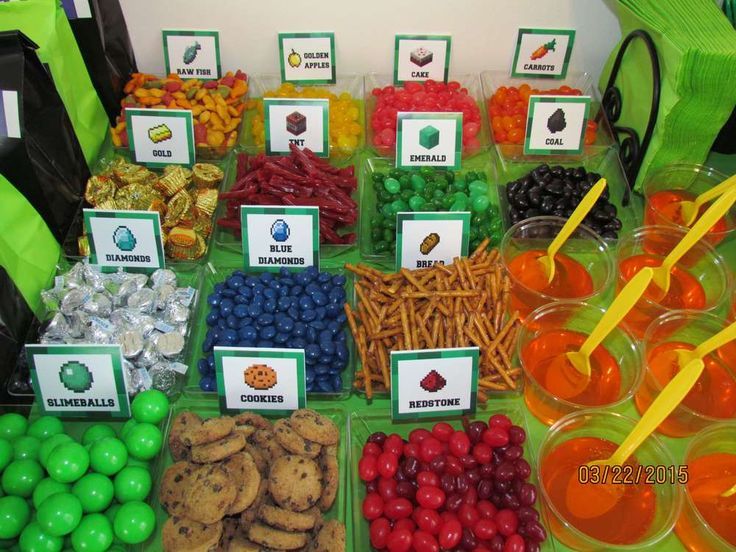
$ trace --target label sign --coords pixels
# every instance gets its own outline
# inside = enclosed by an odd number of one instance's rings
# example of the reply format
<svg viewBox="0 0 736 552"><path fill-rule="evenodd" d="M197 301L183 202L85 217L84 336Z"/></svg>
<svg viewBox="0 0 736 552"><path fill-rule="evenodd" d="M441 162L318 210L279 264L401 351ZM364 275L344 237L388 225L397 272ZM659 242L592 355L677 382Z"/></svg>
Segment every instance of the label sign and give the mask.
<svg viewBox="0 0 736 552"><path fill-rule="evenodd" d="M575 37L575 30L569 29L558 30L526 28L519 28L511 73L511 77L544 77L561 79L566 77Z"/></svg>
<svg viewBox="0 0 736 552"><path fill-rule="evenodd" d="M165 261L159 213L154 211L128 211L83 209L85 230L89 241L91 264L111 268L121 267L149 271L165 267Z"/></svg>
<svg viewBox="0 0 736 552"><path fill-rule="evenodd" d="M283 415L287 415L292 411L306 406L305 354L303 349L256 348L223 347L215 346L214 354L218 393L221 412L232 413L245 410Z"/></svg>
<svg viewBox="0 0 736 552"><path fill-rule="evenodd" d="M264 98L265 130L266 142L265 147L267 155L284 155L290 152L289 144L294 144L301 149L308 148L317 155L321 157L329 157L329 99L298 99Z"/></svg>
<svg viewBox="0 0 736 552"><path fill-rule="evenodd" d="M14 90L0 90L0 137L13 138L21 138L20 109L18 92Z"/></svg>
<svg viewBox="0 0 736 552"><path fill-rule="evenodd" d="M319 207L250 206L244 205L241 210L242 244L245 269L277 272L282 267L300 270L310 266L319 266Z"/></svg>
<svg viewBox="0 0 736 552"><path fill-rule="evenodd" d="M188 110L146 109L127 108L125 112L129 141L129 146L136 162L151 167L163 167L173 164L178 164L190 166L195 162L195 149L192 112Z"/></svg>
<svg viewBox="0 0 736 552"><path fill-rule="evenodd" d="M123 370L120 345L61 345L27 345L26 347L32 382L37 401L42 413L60 416L82 417L105 416L115 418L130 417L130 408Z"/></svg>
<svg viewBox="0 0 736 552"><path fill-rule="evenodd" d="M335 84L336 80L335 51L335 37L333 32L315 32L313 33L279 33L278 38L281 69L281 78L283 82L288 82L314 84Z"/></svg>
<svg viewBox="0 0 736 552"><path fill-rule="evenodd" d="M219 32L214 30L162 30L166 74L174 73L185 79L195 79L207 80L218 79L221 75Z"/></svg>
<svg viewBox="0 0 736 552"><path fill-rule="evenodd" d="M87 19L92 18L92 15L89 0L60 0L68 20L83 19Z"/></svg>
<svg viewBox="0 0 736 552"><path fill-rule="evenodd" d="M393 420L400 420L472 414L476 411L479 362L479 347L401 351L391 352L391 415Z"/></svg>
<svg viewBox="0 0 736 552"><path fill-rule="evenodd" d="M425 112L398 112L397 118L396 166L400 168L427 166L443 167L455 170L459 169L461 165L462 133L462 113L458 112L443 113Z"/></svg>
<svg viewBox="0 0 736 552"><path fill-rule="evenodd" d="M580 154L583 150L585 133L589 115L591 98L587 96L530 96L524 150L524 154Z"/></svg>
<svg viewBox="0 0 736 552"><path fill-rule="evenodd" d="M430 79L437 81L447 82L449 74L449 67L452 37L448 35L420 35L398 34L395 38L394 65L394 84L401 85L408 81L424 81Z"/></svg>
<svg viewBox="0 0 736 552"><path fill-rule="evenodd" d="M397 212L396 229L396 237L397 249L396 255L397 269L406 268L411 270L430 267L436 264L451 264L454 258L468 256L471 212L447 212Z"/></svg>

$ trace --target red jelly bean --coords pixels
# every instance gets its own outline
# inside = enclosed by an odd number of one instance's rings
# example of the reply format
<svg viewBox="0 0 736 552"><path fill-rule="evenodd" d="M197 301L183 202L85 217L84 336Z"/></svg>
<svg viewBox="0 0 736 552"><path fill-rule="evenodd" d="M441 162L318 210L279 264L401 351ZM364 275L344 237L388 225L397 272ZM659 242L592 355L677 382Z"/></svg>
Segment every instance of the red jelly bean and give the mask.
<svg viewBox="0 0 736 552"><path fill-rule="evenodd" d="M431 486L420 486L416 493L415 498L419 505L425 508L436 510L440 508L445 502L446 496L443 490L437 487Z"/></svg>
<svg viewBox="0 0 736 552"><path fill-rule="evenodd" d="M384 511L384 500L376 493L368 493L363 501L362 508L363 516L368 520L373 520L381 517Z"/></svg>
<svg viewBox="0 0 736 552"><path fill-rule="evenodd" d="M442 442L449 442L450 438L453 434L455 430L447 423L443 422L439 422L434 425L432 429L432 433L435 438Z"/></svg>
<svg viewBox="0 0 736 552"><path fill-rule="evenodd" d="M412 547L412 532L406 529L392 531L387 540L387 544L386 546L389 552L408 552Z"/></svg>
<svg viewBox="0 0 736 552"><path fill-rule="evenodd" d="M413 509L412 503L406 498L397 498L386 502L383 508L383 512L388 519L396 520L406 518L412 515L411 514Z"/></svg>
<svg viewBox="0 0 736 552"><path fill-rule="evenodd" d="M382 549L386 547L387 541L392 529L389 520L384 517L380 517L371 521L369 535L370 533L370 540L373 547L377 549Z"/></svg>
<svg viewBox="0 0 736 552"><path fill-rule="evenodd" d="M413 538L413 543L412 545L415 552L439 552L440 548L436 538L428 532L420 530L414 533Z"/></svg>
<svg viewBox="0 0 736 552"><path fill-rule="evenodd" d="M391 478L395 475L398 468L398 455L391 452L383 452L378 458L376 463L378 472L382 478Z"/></svg>
<svg viewBox="0 0 736 552"><path fill-rule="evenodd" d="M449 449L452 454L459 457L467 455L470 450L471 444L468 435L463 431L455 431L450 438L449 445Z"/></svg>
<svg viewBox="0 0 736 552"><path fill-rule="evenodd" d="M418 473L416 480L419 486L433 486L437 487L440 486L440 480L439 476L435 473L431 471L422 471Z"/></svg>
<svg viewBox="0 0 736 552"><path fill-rule="evenodd" d="M440 515L436 510L419 507L413 512L412 517L417 525L420 529L434 535L438 534L440 528L442 524L442 521Z"/></svg>
<svg viewBox="0 0 736 552"><path fill-rule="evenodd" d="M460 542L462 538L462 527L459 521L455 520L451 520L444 523L440 529L439 536L439 543L442 548L446 550L450 550L456 547Z"/></svg>
<svg viewBox="0 0 736 552"><path fill-rule="evenodd" d="M358 465L358 473L361 480L366 481L371 481L378 476L377 461L377 457L370 455L361 458Z"/></svg>
<svg viewBox="0 0 736 552"><path fill-rule="evenodd" d="M483 442L492 447L502 447L507 445L509 441L509 436L506 429L499 427L489 427L489 429L484 432L482 438Z"/></svg>
<svg viewBox="0 0 736 552"><path fill-rule="evenodd" d="M513 535L516 531L518 527L518 518L515 512L509 509L504 509L497 512L494 518L500 534L506 537Z"/></svg>

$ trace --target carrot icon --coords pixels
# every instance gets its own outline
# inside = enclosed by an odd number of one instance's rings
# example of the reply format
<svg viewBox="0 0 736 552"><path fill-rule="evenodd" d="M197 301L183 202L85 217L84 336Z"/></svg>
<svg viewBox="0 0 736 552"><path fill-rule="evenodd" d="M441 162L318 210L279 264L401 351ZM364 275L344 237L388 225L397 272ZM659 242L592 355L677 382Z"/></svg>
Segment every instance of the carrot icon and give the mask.
<svg viewBox="0 0 736 552"><path fill-rule="evenodd" d="M531 54L530 59L533 60L539 59L543 57L550 51L555 51L556 39L553 40L543 45L538 48Z"/></svg>

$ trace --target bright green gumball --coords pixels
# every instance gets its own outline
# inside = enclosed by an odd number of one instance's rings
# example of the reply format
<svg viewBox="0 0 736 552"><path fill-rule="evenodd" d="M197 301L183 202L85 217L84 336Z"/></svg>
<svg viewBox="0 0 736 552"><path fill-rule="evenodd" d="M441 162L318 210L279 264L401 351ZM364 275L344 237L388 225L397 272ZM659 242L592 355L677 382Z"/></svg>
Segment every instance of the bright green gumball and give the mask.
<svg viewBox="0 0 736 552"><path fill-rule="evenodd" d="M82 437L82 444L86 446L106 437L116 437L115 431L109 425L103 424L95 424L86 429Z"/></svg>
<svg viewBox="0 0 736 552"><path fill-rule="evenodd" d="M143 502L129 502L122 505L115 515L114 526L114 533L124 544L137 544L146 540L151 534L155 527L155 515L153 509Z"/></svg>
<svg viewBox="0 0 736 552"><path fill-rule="evenodd" d="M27 419L21 415L16 413L7 413L0 416L0 438L3 438L12 441L18 437L26 434L28 423Z"/></svg>
<svg viewBox="0 0 736 552"><path fill-rule="evenodd" d="M14 459L18 460L21 459L28 459L37 460L41 442L37 437L27 435L18 437L13 443L14 453Z"/></svg>
<svg viewBox="0 0 736 552"><path fill-rule="evenodd" d="M131 418L123 425L120 431L120 438L124 440L130 430L134 427L139 423L135 418Z"/></svg>
<svg viewBox="0 0 736 552"><path fill-rule="evenodd" d="M46 533L52 536L61 537L72 532L80 523L82 516L82 506L78 498L70 493L59 493L48 497L40 506L37 511L37 520L42 530Z"/></svg>
<svg viewBox="0 0 736 552"><path fill-rule="evenodd" d="M149 460L158 454L162 445L162 435L160 430L155 426L149 423L140 423L129 430L124 440L126 446L130 455L136 458L144 460Z"/></svg>
<svg viewBox="0 0 736 552"><path fill-rule="evenodd" d="M12 444L7 440L3 438L0 438L0 471L4 470L7 465L12 461L14 453L14 449Z"/></svg>
<svg viewBox="0 0 736 552"><path fill-rule="evenodd" d="M96 473L89 473L77 481L72 488L72 493L80 500L84 513L96 513L104 511L112 502L114 491L113 483L107 476Z"/></svg>
<svg viewBox="0 0 736 552"><path fill-rule="evenodd" d="M80 444L75 442L69 442L58 445L50 454L47 460L46 468L51 478L64 483L70 483L76 481L85 474L89 466L90 461L89 454L85 448Z"/></svg>
<svg viewBox="0 0 736 552"><path fill-rule="evenodd" d="M60 419L50 416L42 416L35 421L28 427L27 434L28 435L38 438L39 440L43 440L55 435L64 433L64 429L63 424Z"/></svg>
<svg viewBox="0 0 736 552"><path fill-rule="evenodd" d="M21 533L30 520L30 509L26 501L22 498L15 496L7 496L0 499L0 539L14 539Z"/></svg>
<svg viewBox="0 0 736 552"><path fill-rule="evenodd" d="M113 437L106 437L93 442L89 453L90 457L90 464L93 470L99 473L110 476L115 474L125 466L129 456L127 447L121 440Z"/></svg>
<svg viewBox="0 0 736 552"><path fill-rule="evenodd" d="M168 412L169 408L169 401L166 395L159 390L153 389L149 389L138 394L133 400L131 404L131 409L134 419L139 422L145 422L153 424L158 424L164 419Z"/></svg>
<svg viewBox="0 0 736 552"><path fill-rule="evenodd" d="M16 460L10 463L2 474L2 487L6 494L18 496L26 498L30 497L38 483L44 478L43 470L39 463L34 460L26 459L21 460Z"/></svg>
<svg viewBox="0 0 736 552"><path fill-rule="evenodd" d="M45 468L51 451L53 450L59 445L63 443L71 442L74 440L68 435L63 433L54 435L47 439L42 441L39 450L39 461Z"/></svg>
<svg viewBox="0 0 736 552"><path fill-rule="evenodd" d="M105 552L111 546L113 539L113 532L112 525L108 519L103 515L98 513L94 513L84 517L77 528L73 531L71 537L74 550L78 552Z"/></svg>
<svg viewBox="0 0 736 552"><path fill-rule="evenodd" d="M140 460L129 456L127 461L126 466L134 466L143 468L150 471L150 462L145 460Z"/></svg>
<svg viewBox="0 0 736 552"><path fill-rule="evenodd" d="M118 510L120 509L121 505L117 503L115 503L107 509L103 514L107 517L111 524L115 523L114 522L115 516L116 515Z"/></svg>
<svg viewBox="0 0 736 552"><path fill-rule="evenodd" d="M151 479L150 472L143 468L139 467L125 467L115 476L114 483L115 497L119 502L124 503L135 501L144 501L150 492L152 484Z"/></svg>
<svg viewBox="0 0 736 552"><path fill-rule="evenodd" d="M61 552L63 545L63 538L50 535L44 531L39 523L35 521L26 526L20 537L19 542L21 552Z"/></svg>
<svg viewBox="0 0 736 552"><path fill-rule="evenodd" d="M34 508L38 509L39 507L49 496L60 493L69 493L71 490L71 485L59 482L47 477L39 482L33 492L32 499Z"/></svg>

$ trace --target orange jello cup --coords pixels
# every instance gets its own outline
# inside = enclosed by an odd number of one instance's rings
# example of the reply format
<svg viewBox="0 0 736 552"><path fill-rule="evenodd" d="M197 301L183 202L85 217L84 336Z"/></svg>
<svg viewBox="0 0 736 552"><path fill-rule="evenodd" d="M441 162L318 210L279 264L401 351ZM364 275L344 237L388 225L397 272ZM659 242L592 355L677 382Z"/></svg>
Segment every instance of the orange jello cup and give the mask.
<svg viewBox="0 0 736 552"><path fill-rule="evenodd" d="M736 495L727 498L719 496L736 483L736 423L724 423L711 426L696 435L689 444L685 456L687 474L682 511L675 527L676 533L689 552L736 552Z"/></svg>
<svg viewBox="0 0 736 552"><path fill-rule="evenodd" d="M590 408L614 408L629 400L641 383L642 356L636 343L627 330L621 326L614 329L591 355L591 377L588 381L564 357L565 352L578 351L605 312L602 308L579 302L564 301L545 305L534 311L526 318L521 328L517 342L517 353L524 375L524 399L529 410L543 423L550 425L567 414Z"/></svg>
<svg viewBox="0 0 736 552"><path fill-rule="evenodd" d="M663 297L658 287L652 282L643 296L625 318L625 322L637 338L642 338L648 326L655 318L669 311L686 309L704 312L717 311L722 307L731 289L731 276L723 258L707 242L701 240L675 265L671 273L671 283L669 292ZM617 250L617 260L618 274L617 289L621 289L629 280L645 266L659 267L667 255L684 237L686 233L682 230L673 227L655 226L640 227L619 240Z"/></svg>
<svg viewBox="0 0 736 552"><path fill-rule="evenodd" d="M683 230L689 229L683 223L682 214L679 205L681 201L692 201L699 195L715 186L727 178L725 174L711 168L694 164L671 164L663 167L649 174L643 184L643 191L646 203L644 218L645 225L656 225L673 226ZM706 240L713 246L724 245L718 249L723 254L736 239L736 207L733 207L728 214L718 221L706 236ZM710 205L706 204L701 210L700 215Z"/></svg>
<svg viewBox="0 0 736 552"><path fill-rule="evenodd" d="M606 493L605 489L590 481L594 474L586 464L592 460L607 459L637 424L633 419L614 412L597 410L585 410L562 418L549 429L540 447L536 466L541 495L541 503L551 531L560 542L571 549L579 551L661 550L657 546L671 531L680 511L682 503L682 489L666 477L664 483L649 484L643 475L636 484L627 485L623 494L597 517L577 517L568 505L568 498L577 486L570 483L572 478L594 487L585 489L585 495L592 494L590 502L595 502L596 493ZM620 473L624 479L630 468L634 475L642 465L642 473L648 473L649 466L674 466L674 459L659 438L653 435L647 438L627 461ZM585 503L573 505L579 509L586 509ZM595 503L590 508L600 508Z"/></svg>
<svg viewBox="0 0 736 552"><path fill-rule="evenodd" d="M635 395L635 404L640 413L644 412L678 371L677 349L692 349L726 327L727 322L714 315L690 311L673 311L658 318L651 324L644 336L644 350L645 364L643 380ZM714 423L736 419L736 342L730 342L704 358L704 372L684 400L658 427L659 432L671 437L687 437Z"/></svg>
<svg viewBox="0 0 736 552"><path fill-rule="evenodd" d="M506 232L501 242L500 251L501 260L512 281L510 308L512 312L517 311L523 320L535 309L545 304L561 300L584 300L604 294L613 282L614 270L613 257L606 242L588 226L580 225L563 245L555 258L556 274L552 283L548 284L545 270L537 258L546 254L547 248L565 224L566 219L550 216L529 218L514 225Z"/></svg>

